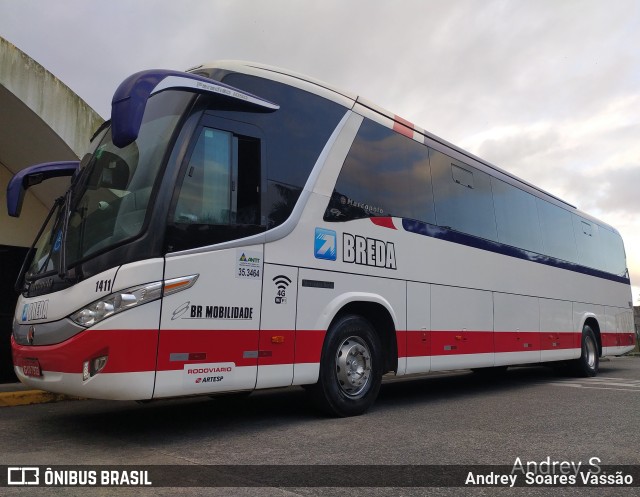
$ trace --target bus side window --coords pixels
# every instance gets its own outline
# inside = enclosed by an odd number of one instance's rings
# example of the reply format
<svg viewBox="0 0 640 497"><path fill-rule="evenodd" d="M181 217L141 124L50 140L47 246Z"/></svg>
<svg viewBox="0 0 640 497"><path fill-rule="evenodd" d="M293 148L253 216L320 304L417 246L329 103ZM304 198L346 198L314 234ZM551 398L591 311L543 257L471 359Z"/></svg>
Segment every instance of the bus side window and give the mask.
<svg viewBox="0 0 640 497"><path fill-rule="evenodd" d="M487 239L497 241L497 228L490 177L487 173L452 158L434 149L430 149L430 162L433 180L433 186L437 224L441 226L446 226L458 231Z"/></svg>
<svg viewBox="0 0 640 497"><path fill-rule="evenodd" d="M625 252L623 242L619 234L600 226L601 242L601 250L603 254L602 269L611 273L619 275L624 275L627 273Z"/></svg>
<svg viewBox="0 0 640 497"><path fill-rule="evenodd" d="M333 193L324 215L325 221L347 221L360 218L390 216L412 219L435 224L435 216L429 157L429 150L426 146L372 121L365 119L344 162Z"/></svg>
<svg viewBox="0 0 640 497"><path fill-rule="evenodd" d="M560 207L539 198L536 199L537 204L541 228L544 253L552 257L572 262L578 262L576 242L574 234L572 218L571 213Z"/></svg>
<svg viewBox="0 0 640 497"><path fill-rule="evenodd" d="M499 179L492 177L491 181L494 203L498 235L498 241L509 245L538 253L543 252L540 224L535 197L529 193L522 190Z"/></svg>
<svg viewBox="0 0 640 497"><path fill-rule="evenodd" d="M232 133L215 129L204 128L201 132L190 160L183 180L174 215L174 222L181 223L216 225L245 224L254 225L259 224L260 186L260 141L256 138L232 135Z"/></svg>
<svg viewBox="0 0 640 497"><path fill-rule="evenodd" d="M191 158L183 181L174 216L174 221L182 223L211 224L229 224L230 218L232 155L232 134L227 132L205 128L201 132Z"/></svg>
<svg viewBox="0 0 640 497"><path fill-rule="evenodd" d="M174 210L168 225L167 247L171 251L205 246L250 236L265 230L265 223L261 222L262 170L262 147L260 139L210 127L203 127L200 132L182 176L178 181L178 191Z"/></svg>

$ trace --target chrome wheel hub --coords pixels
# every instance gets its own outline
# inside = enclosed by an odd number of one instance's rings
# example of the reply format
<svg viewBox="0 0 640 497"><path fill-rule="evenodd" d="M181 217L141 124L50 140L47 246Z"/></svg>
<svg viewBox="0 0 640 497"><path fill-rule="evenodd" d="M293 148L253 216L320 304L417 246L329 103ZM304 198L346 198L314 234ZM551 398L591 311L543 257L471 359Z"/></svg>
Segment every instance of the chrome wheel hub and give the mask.
<svg viewBox="0 0 640 497"><path fill-rule="evenodd" d="M596 345L594 341L591 336L585 337L583 353L587 364L589 368L594 369L596 365L597 357L597 352Z"/></svg>
<svg viewBox="0 0 640 497"><path fill-rule="evenodd" d="M341 390L347 395L353 397L359 396L365 391L368 386L371 375L371 354L367 345L360 337L348 337L341 345L338 349L336 356L336 376Z"/></svg>

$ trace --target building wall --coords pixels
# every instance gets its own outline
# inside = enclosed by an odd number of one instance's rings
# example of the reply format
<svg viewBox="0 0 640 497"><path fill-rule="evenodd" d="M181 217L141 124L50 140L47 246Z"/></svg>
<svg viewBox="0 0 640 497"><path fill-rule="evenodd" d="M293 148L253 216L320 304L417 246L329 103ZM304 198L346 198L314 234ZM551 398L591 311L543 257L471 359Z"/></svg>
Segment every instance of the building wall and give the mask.
<svg viewBox="0 0 640 497"><path fill-rule="evenodd" d="M7 215L6 200L6 187L12 176L26 167L37 163L65 160L77 160L83 152L96 128L103 122L102 118L61 81L39 64L6 40L0 39L0 382L17 381L13 373L10 349L10 337L17 294L14 289L14 284L26 253L56 197L63 194L69 183L69 178L56 178L31 188L26 193L20 218L12 218Z"/></svg>
<svg viewBox="0 0 640 497"><path fill-rule="evenodd" d="M634 306L633 311L634 309L634 321L636 336L636 345L635 352L639 352L640 350L640 306Z"/></svg>

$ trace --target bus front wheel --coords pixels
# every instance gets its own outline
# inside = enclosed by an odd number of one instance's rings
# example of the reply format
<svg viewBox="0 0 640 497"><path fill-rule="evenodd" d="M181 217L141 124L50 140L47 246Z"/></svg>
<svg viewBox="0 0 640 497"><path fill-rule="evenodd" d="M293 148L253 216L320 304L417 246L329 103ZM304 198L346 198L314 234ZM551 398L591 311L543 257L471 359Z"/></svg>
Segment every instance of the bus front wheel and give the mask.
<svg viewBox="0 0 640 497"><path fill-rule="evenodd" d="M581 343L581 357L574 362L574 367L575 371L579 376L586 377L593 377L597 375L599 367L599 357L598 346L595 334L589 325L585 325L583 329Z"/></svg>
<svg viewBox="0 0 640 497"><path fill-rule="evenodd" d="M344 315L329 327L321 357L319 379L318 383L309 389L314 400L321 409L332 415L343 417L358 415L368 410L377 398L382 378L382 358L379 339L374 329L366 319L356 315Z"/></svg>

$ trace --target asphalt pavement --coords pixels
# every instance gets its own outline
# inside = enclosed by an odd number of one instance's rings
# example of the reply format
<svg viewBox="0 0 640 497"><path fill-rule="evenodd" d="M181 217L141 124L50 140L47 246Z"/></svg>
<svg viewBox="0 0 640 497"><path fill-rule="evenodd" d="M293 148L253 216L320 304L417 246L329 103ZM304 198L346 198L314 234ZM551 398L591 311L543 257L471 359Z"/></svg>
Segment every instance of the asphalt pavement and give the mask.
<svg viewBox="0 0 640 497"><path fill-rule="evenodd" d="M603 362L597 378L575 378L545 367L513 368L499 377L487 379L467 371L428 375L418 378L386 378L375 406L363 416L341 419L323 417L308 403L301 387L256 392L246 399L192 398L147 403L100 401L61 402L0 409L0 465L55 467L59 464L103 468L118 464L127 467L150 467L175 476L175 486L147 488L10 488L6 495L221 495L273 495L277 496L342 495L353 497L445 495L561 495L599 496L640 495L639 487L621 488L530 487L526 488L456 486L452 488L427 486L399 488L386 486L366 487L354 485L364 476L379 468L382 472L405 466L419 468L437 465L465 469L487 464L513 467L515 461L562 461L587 464L594 456L604 465L640 465L640 431L638 423L640 408L640 357L622 357ZM317 480L306 486L275 485L267 488L254 486L265 465L273 465L275 474L290 466L301 472L332 466L344 481L344 487L322 487ZM195 484L185 488L183 479L198 472L210 472L222 467L234 468L240 483L227 488L206 488ZM247 465L255 465L255 475L247 475Z"/></svg>

